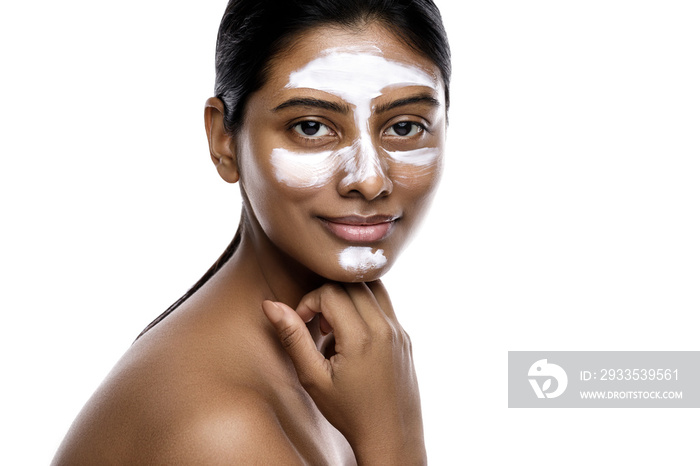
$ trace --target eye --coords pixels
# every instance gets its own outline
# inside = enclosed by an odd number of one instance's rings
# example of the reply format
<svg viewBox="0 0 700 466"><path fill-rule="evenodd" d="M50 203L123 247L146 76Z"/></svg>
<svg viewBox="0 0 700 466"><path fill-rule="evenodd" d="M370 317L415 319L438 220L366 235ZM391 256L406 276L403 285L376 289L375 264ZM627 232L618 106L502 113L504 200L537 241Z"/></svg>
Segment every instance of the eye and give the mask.
<svg viewBox="0 0 700 466"><path fill-rule="evenodd" d="M306 138L318 138L332 134L332 131L325 125L316 121L312 121L304 121L294 124L292 128L300 135Z"/></svg>
<svg viewBox="0 0 700 466"><path fill-rule="evenodd" d="M414 136L425 129L423 126L417 123L405 121L397 123L388 128L385 133L389 136L400 137L410 137Z"/></svg>

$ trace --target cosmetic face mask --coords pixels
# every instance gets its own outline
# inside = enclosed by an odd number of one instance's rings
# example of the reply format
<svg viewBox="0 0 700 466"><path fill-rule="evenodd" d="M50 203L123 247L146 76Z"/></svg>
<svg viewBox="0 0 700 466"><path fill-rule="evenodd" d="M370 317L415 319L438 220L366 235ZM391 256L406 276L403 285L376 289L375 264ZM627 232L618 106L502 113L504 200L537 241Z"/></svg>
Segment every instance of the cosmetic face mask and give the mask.
<svg viewBox="0 0 700 466"><path fill-rule="evenodd" d="M322 56L313 60L302 68L290 74L287 88L307 88L316 89L333 94L344 100L353 107L356 126L359 130L359 136L352 145L333 151L299 153L280 148L272 150L271 159L277 179L291 187L310 188L323 186L339 171L346 173L343 183L350 183L364 180L375 175L383 170L371 138L369 120L372 113L372 100L381 95L385 89L407 86L425 86L437 91L438 95L443 95L441 84L420 68L385 59L378 48L350 48L327 49ZM385 152L397 163L421 167L429 167L436 162L440 155L439 148L422 148L414 150Z"/></svg>
<svg viewBox="0 0 700 466"><path fill-rule="evenodd" d="M371 247L360 247L354 246L344 249L339 255L339 264L345 269L356 274L360 279L366 273L371 270L381 268L386 264L387 260L383 253L383 249L378 249L373 252Z"/></svg>

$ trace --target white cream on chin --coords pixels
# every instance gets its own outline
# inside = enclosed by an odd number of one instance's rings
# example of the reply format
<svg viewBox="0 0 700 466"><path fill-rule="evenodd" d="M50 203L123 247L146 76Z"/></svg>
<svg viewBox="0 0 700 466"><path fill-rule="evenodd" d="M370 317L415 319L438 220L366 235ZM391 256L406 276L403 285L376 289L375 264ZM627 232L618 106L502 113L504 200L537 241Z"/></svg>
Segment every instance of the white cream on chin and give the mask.
<svg viewBox="0 0 700 466"><path fill-rule="evenodd" d="M339 255L340 266L349 271L357 274L360 278L366 273L372 270L378 269L384 266L387 262L382 249L378 249L373 253L371 247L363 247L353 246L345 249Z"/></svg>
<svg viewBox="0 0 700 466"><path fill-rule="evenodd" d="M369 123L373 108L372 101L388 88L403 86L425 86L435 90L442 97L442 84L420 68L385 59L377 47L348 47L328 50L302 68L290 74L287 88L307 88L320 90L338 96L354 107L354 116L359 135L352 145L338 150L313 153L299 153L280 148L274 149L271 158L278 181L293 187L305 188L322 186L341 169L345 175L343 183L358 182L383 173L384 169L372 141ZM438 148L422 148L416 150L397 152L386 152L395 162L425 166L436 162L441 154Z"/></svg>

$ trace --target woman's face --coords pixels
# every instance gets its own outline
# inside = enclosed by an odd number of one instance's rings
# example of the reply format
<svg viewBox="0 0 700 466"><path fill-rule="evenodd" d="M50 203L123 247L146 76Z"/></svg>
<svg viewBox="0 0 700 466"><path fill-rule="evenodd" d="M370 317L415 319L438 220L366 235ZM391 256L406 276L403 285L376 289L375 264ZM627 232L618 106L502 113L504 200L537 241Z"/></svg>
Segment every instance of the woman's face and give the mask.
<svg viewBox="0 0 700 466"><path fill-rule="evenodd" d="M327 27L312 30L301 35L292 47L273 61L266 84L250 97L236 147L242 188L249 211L274 246L315 273L335 281L370 281L378 278L390 268L420 221L433 194L441 171L446 121L444 90L439 70L431 61L418 54L381 26L373 25L359 31Z"/></svg>

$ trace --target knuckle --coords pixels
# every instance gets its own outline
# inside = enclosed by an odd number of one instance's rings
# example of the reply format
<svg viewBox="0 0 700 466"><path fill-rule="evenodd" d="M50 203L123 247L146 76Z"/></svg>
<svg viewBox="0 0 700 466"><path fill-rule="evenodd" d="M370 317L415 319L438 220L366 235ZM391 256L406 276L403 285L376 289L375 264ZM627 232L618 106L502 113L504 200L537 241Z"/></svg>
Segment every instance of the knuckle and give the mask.
<svg viewBox="0 0 700 466"><path fill-rule="evenodd" d="M354 339L354 343L360 353L364 354L369 352L373 345L373 339L370 333L362 331L364 332L358 332Z"/></svg>
<svg viewBox="0 0 700 466"><path fill-rule="evenodd" d="M319 292L319 301L322 305L323 304L327 303L331 298L333 294L333 292L331 288L327 286L323 285L325 286L321 288Z"/></svg>
<svg viewBox="0 0 700 466"><path fill-rule="evenodd" d="M282 328L278 331L278 335L281 343L285 348L290 349L295 348L300 342L303 336L301 330L298 326L293 325L289 325Z"/></svg>
<svg viewBox="0 0 700 466"><path fill-rule="evenodd" d="M411 355L412 353L412 341L410 335L406 332L402 330L403 339L404 343L408 350Z"/></svg>
<svg viewBox="0 0 700 466"><path fill-rule="evenodd" d="M387 321L385 321L377 326L376 330L377 335L382 341L389 342L393 345L394 344L400 341L400 335L391 323Z"/></svg>
<svg viewBox="0 0 700 466"><path fill-rule="evenodd" d="M392 323L387 321L384 337L391 340L392 345L396 347L402 347L408 349L410 352L412 345L411 339L410 337L403 327L396 323Z"/></svg>
<svg viewBox="0 0 700 466"><path fill-rule="evenodd" d="M321 302L325 302L330 301L336 298L341 289L338 284L324 284L319 290L319 298Z"/></svg>

